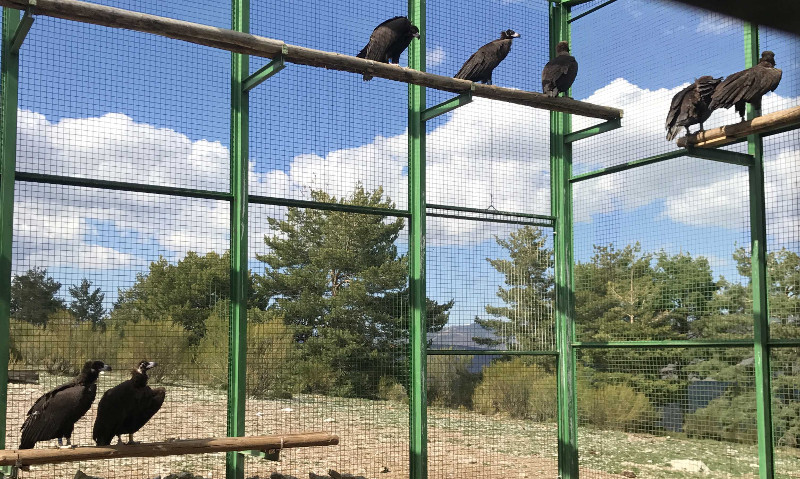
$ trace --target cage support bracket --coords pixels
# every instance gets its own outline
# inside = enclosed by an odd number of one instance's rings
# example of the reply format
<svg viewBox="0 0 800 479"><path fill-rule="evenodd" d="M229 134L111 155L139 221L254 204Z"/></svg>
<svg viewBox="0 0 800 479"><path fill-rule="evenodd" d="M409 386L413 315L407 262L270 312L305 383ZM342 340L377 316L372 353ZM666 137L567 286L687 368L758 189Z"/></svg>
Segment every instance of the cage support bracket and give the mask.
<svg viewBox="0 0 800 479"><path fill-rule="evenodd" d="M572 183L599 177L605 175L624 171L635 168L685 156L687 156L686 151L682 149L628 162L573 176L568 180Z"/></svg>
<svg viewBox="0 0 800 479"><path fill-rule="evenodd" d="M472 92L471 90L431 107L426 109L421 112L422 121L425 122L434 118L450 112L460 107L472 102Z"/></svg>
<svg viewBox="0 0 800 479"><path fill-rule="evenodd" d="M621 126L621 119L617 118L583 129L564 135L564 143L570 143L620 128Z"/></svg>
<svg viewBox="0 0 800 479"><path fill-rule="evenodd" d="M687 147L686 150L687 155L692 157L748 167L753 166L755 160L753 155L717 149Z"/></svg>
<svg viewBox="0 0 800 479"><path fill-rule="evenodd" d="M13 36L10 49L12 54L18 54L21 47L26 37L29 32L34 20L34 10L36 6L36 0L29 0L29 6L24 10L24 14Z"/></svg>
<svg viewBox="0 0 800 479"><path fill-rule="evenodd" d="M285 68L285 52L273 58L268 64L261 68L251 75L246 78L242 81L242 88L244 92L248 92ZM285 45L283 50L289 50Z"/></svg>
<svg viewBox="0 0 800 479"><path fill-rule="evenodd" d="M280 449L269 449L265 450L253 450L243 451L239 454L255 457L261 458L265 460L279 462L280 460Z"/></svg>

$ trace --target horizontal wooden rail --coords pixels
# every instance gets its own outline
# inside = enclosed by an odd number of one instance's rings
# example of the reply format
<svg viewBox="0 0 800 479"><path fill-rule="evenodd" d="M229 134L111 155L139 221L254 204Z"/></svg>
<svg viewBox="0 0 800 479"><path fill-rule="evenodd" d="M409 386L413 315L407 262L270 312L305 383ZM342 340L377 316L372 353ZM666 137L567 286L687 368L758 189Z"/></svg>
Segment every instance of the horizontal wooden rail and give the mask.
<svg viewBox="0 0 800 479"><path fill-rule="evenodd" d="M269 450L319 446L337 445L339 441L338 436L322 432L311 432L309 433L263 436L211 438L203 439L178 440L163 442L91 447L78 447L70 449L46 449L0 450L0 466L25 466L90 460L135 457L153 457L250 450Z"/></svg>
<svg viewBox="0 0 800 479"><path fill-rule="evenodd" d="M474 96L481 97L538 108L609 120L620 118L623 113L620 109L592 104L564 97L553 98L540 93L480 84L474 84L469 81L419 71L395 65L382 63L347 55L288 45L282 41L226 29L74 0L0 0L0 6L25 10L34 2L33 11L35 15L42 15L109 27L126 29L153 34L243 54L272 58L282 55L286 62L368 75L457 93L471 91Z"/></svg>
<svg viewBox="0 0 800 479"><path fill-rule="evenodd" d="M800 106L799 106L757 117L751 120L704 131L678 139L676 144L680 147L692 146L699 148L707 148L721 146L742 141L749 135L756 134L772 134L782 132L800 125Z"/></svg>

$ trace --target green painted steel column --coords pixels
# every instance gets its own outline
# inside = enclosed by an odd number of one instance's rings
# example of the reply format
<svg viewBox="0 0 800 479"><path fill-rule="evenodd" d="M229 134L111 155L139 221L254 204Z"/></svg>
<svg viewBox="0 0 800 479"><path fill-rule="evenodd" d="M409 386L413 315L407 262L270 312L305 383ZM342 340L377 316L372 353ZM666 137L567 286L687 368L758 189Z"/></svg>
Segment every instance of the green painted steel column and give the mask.
<svg viewBox="0 0 800 479"><path fill-rule="evenodd" d="M766 250L767 246L765 192L764 186L763 145L761 135L750 135L748 139L748 152L754 156L754 164L749 169L750 218L751 236L751 280L753 303L754 337L754 360L757 409L757 427L759 462L759 478L770 479L774 476L773 438L771 403L771 382L769 340L769 321L767 285ZM746 23L744 31L745 49L745 66L749 68L757 63L760 57L757 25ZM762 113L747 104L747 120Z"/></svg>
<svg viewBox="0 0 800 479"><path fill-rule="evenodd" d="M551 136L551 203L552 215L556 217L554 245L555 253L555 281L556 285L555 316L558 357L557 380L558 408L558 468L560 479L577 479L578 473L576 383L576 355L572 344L574 340L574 298L572 212L572 149L571 144L565 142L565 135L571 132L571 115L558 112L550 112ZM550 3L550 55L555 57L555 46L560 41L570 41L569 17L570 7L555 3Z"/></svg>
<svg viewBox="0 0 800 479"><path fill-rule="evenodd" d="M231 296L229 342L228 414L227 431L228 436L243 436L245 432L247 299L248 293L248 173L248 95L242 88L243 80L249 76L249 56L233 53L231 64L231 100L230 175L232 199L230 217ZM249 33L249 0L232 0L232 30ZM226 463L227 479L242 479L244 475L244 456L237 452L228 452Z"/></svg>
<svg viewBox="0 0 800 479"><path fill-rule="evenodd" d="M16 155L19 55L11 52L11 41L20 21L20 11L3 7L2 34L2 45L0 79L2 86L0 93L2 104L0 123L3 132L0 137L2 152L0 160L0 449L5 449L8 369L10 348L10 301L13 229L13 215Z"/></svg>
<svg viewBox="0 0 800 479"><path fill-rule="evenodd" d="M411 307L410 328L410 442L409 447L410 479L427 479L427 397L426 393L427 341L427 318L425 268L426 235L425 125L421 116L426 107L426 95L424 87L408 84L409 155L409 174L410 243L409 248L410 270L410 303ZM425 0L408 0L409 20L420 29L420 40L412 41L409 47L409 68L425 71L425 40L426 36L425 19Z"/></svg>

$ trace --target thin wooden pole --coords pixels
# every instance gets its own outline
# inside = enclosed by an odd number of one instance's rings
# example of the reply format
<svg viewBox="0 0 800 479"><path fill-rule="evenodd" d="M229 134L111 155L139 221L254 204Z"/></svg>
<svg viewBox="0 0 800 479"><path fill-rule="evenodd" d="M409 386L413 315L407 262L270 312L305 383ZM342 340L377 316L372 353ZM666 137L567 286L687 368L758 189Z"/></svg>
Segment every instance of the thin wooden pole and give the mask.
<svg viewBox="0 0 800 479"><path fill-rule="evenodd" d="M700 148L716 147L746 140L749 135L760 134L769 134L782 131L787 128L797 127L800 123L800 106L775 112L746 121L709 130L704 131L678 139L676 144L680 147L694 146Z"/></svg>
<svg viewBox="0 0 800 479"><path fill-rule="evenodd" d="M322 432L311 432L296 434L242 437L229 437L170 441L129 445L125 444L112 446L78 447L71 449L44 449L0 450L0 466L24 466L104 459L135 457L154 457L250 450L263 451L316 446L330 446L339 444L338 436Z"/></svg>
<svg viewBox="0 0 800 479"><path fill-rule="evenodd" d="M144 32L243 54L272 58L282 55L286 62L373 76L458 93L472 90L472 95L532 107L609 120L621 118L623 113L620 109L597 105L564 97L554 98L540 93L480 84L415 70L397 65L387 64L336 53L289 45L281 41L226 29L152 15L75 0L36 0L34 11L35 15L42 15L104 26ZM30 6L32 0L0 0L0 6L25 10Z"/></svg>

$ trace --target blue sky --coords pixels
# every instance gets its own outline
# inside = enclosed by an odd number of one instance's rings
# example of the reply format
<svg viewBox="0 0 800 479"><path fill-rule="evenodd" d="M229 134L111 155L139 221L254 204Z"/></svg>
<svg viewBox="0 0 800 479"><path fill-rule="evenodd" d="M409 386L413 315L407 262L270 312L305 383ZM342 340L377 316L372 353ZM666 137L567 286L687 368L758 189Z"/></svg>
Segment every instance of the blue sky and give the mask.
<svg viewBox="0 0 800 479"><path fill-rule="evenodd" d="M23 170L221 190L228 188L227 165L230 57L226 52L140 34L39 17L23 47L20 104L24 114L19 166ZM335 194L347 194L358 180L370 187L382 185L401 208L405 206L405 171L406 86L380 79L365 83L356 75L291 65L251 94L251 191L256 194L305 198L310 188L323 188ZM741 24L720 16L676 7L670 2L621 0L574 23L572 50L581 65L573 96L627 109L622 130L575 145L575 171L581 172L671 150L674 146L663 140L663 119L670 96L682 85L705 73L721 77L744 67ZM65 285L77 283L84 274L109 293L134 281L134 275L161 254L176 260L188 249L223 251L228 241L226 205L131 195L73 193L66 199L54 190L29 187L18 215L19 246L15 270L44 265ZM747 243L746 188L736 167L712 165L696 160L677 160L667 165L576 186L576 259L588 260L592 244L641 242L645 250L686 251L711 258L716 275L736 276L730 256L734 244ZM429 124L429 202L549 214L546 112L478 101ZM540 70L547 58L545 1L477 1L432 3L428 7L429 72L452 75L471 52L509 27L522 34L494 76L497 85L538 91ZM355 55L378 22L404 12L406 2L273 2L253 2L253 32L305 46ZM501 254L492 237L509 229L461 222L440 223L430 229L428 260L442 269L429 272L431 296L444 301L456 295L453 322L467 323L491 301L501 278L485 264L486 253ZM796 183L796 171L783 169L797 153L798 135L788 134L768 144L768 178L774 198L771 208L773 247L797 247L795 192L787 198L778 194ZM797 105L800 47L785 35L765 32L761 43L774 51L784 79L764 111ZM103 3L225 27L230 14L218 2L107 2ZM261 208L251 223L252 250L260 253L266 214L282 214L280 209ZM706 128L737 120L731 112L715 113ZM451 94L429 91L429 105L448 98ZM116 260L89 260L79 255L111 258L117 252ZM253 71L267 61L255 58L250 62ZM589 123L576 118L576 128ZM714 201L727 194L732 200Z"/></svg>

